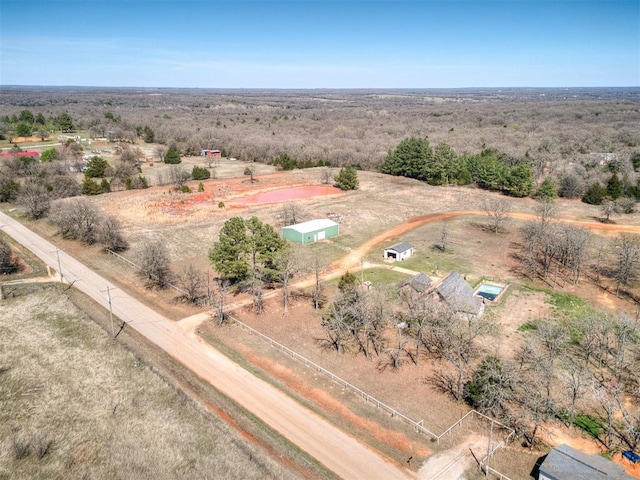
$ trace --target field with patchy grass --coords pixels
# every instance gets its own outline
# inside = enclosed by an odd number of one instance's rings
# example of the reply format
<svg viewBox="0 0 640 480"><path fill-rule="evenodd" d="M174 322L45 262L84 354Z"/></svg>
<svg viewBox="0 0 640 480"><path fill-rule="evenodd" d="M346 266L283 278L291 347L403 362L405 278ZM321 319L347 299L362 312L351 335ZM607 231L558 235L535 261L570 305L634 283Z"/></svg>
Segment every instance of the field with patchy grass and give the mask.
<svg viewBox="0 0 640 480"><path fill-rule="evenodd" d="M530 286L520 273L514 255L523 221L514 219L506 223L499 235L491 232L486 226L488 219L482 215L458 217L430 222L397 236L391 234L363 256L363 261L379 265L356 273L377 286L393 289L409 275L393 269L381 259L383 247L402 240L414 244L417 255L399 265L409 270L426 272L437 280L456 269L474 284L485 278L511 285L500 303L487 309L487 316L496 324L496 332L484 341L483 350L513 357L526 336L526 325L551 315L576 315L600 309L633 313L634 305L601 287L585 282L577 286L564 284L553 291L551 284ZM232 216L255 216L279 228L281 203L239 208L219 207L218 203L244 195L291 186L320 184L320 168L258 175L258 182L251 183L243 176L205 180L205 193L184 194L171 192L165 187L114 193L91 198L100 208L119 217L133 248L124 255L130 257L138 241L151 235L160 236L167 244L175 272L191 263L210 273L207 252L225 221ZM342 355L322 350L318 341L323 335L320 325L322 312L314 312L305 296L296 299L288 315L283 315L278 297L268 301L266 314L258 316L246 309L236 312L242 320L372 394L438 433L464 414L467 407L434 390L427 380L435 366L426 361L404 366L398 371L379 371L375 361L354 354ZM203 324L202 332L213 344L246 367L277 384L317 411L400 462L414 456L413 467L439 449L407 428L288 358L275 352L270 346L234 327L221 328ZM339 215L341 234L327 241L303 247L310 253L319 255L328 263L335 262L368 240L418 216L435 212L481 210L482 199L498 195L464 187L432 187L418 181L368 172L359 172L361 188L355 192L298 201L307 219L325 217L329 213ZM174 320L203 310L175 302L175 291L146 291L133 269L121 261L99 252L97 247L88 248L55 237L55 243ZM559 217L590 220L598 216L598 209L572 200L558 200ZM533 455L515 448L511 453L521 459L508 465L520 465L510 476L526 478ZM510 212L532 213L537 205L532 199L510 200ZM46 221L31 222L31 226L45 236L54 237L54 230ZM621 218L620 223L639 224L638 213ZM447 227L447 248L441 246L442 230ZM596 235L608 241L616 235L612 231ZM329 298L335 293L335 280L328 283Z"/></svg>
<svg viewBox="0 0 640 480"><path fill-rule="evenodd" d="M14 289L16 296L0 303L0 322L3 326L0 351L0 478L38 478L59 479L80 478L103 479L120 478L124 479L225 478L233 479L298 478L254 445L242 438L226 424L155 373L154 368L111 338L80 311L54 286L28 294Z"/></svg>

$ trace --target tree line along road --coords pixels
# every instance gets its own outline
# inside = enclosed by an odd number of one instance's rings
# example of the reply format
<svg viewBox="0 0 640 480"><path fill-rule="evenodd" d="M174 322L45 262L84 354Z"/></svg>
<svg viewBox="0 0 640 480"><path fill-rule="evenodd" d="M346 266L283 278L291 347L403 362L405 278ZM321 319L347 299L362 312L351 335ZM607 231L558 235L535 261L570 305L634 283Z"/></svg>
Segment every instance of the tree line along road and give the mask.
<svg viewBox="0 0 640 480"><path fill-rule="evenodd" d="M104 307L108 309L107 288L112 289L112 307L114 315L127 323L127 328L133 328L192 371L239 404L339 476L346 479L407 479L416 478L414 473L397 465L391 460L363 444L269 384L252 375L191 332L184 332L179 325L154 311L106 280L81 263L4 213L0 213L0 223L4 232L31 251L45 263L57 270L61 270L63 279Z"/></svg>

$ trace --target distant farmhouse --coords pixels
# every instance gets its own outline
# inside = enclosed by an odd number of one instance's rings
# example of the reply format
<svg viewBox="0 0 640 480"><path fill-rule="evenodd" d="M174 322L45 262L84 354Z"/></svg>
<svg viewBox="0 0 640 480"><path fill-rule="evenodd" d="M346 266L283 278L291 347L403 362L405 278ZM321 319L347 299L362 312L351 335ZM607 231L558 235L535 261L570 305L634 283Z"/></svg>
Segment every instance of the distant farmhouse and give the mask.
<svg viewBox="0 0 640 480"><path fill-rule="evenodd" d="M551 450L539 467L539 480L630 480L635 478L625 473L625 469L621 466L614 463L598 455L588 455L565 444L563 444Z"/></svg>
<svg viewBox="0 0 640 480"><path fill-rule="evenodd" d="M287 240L298 243L305 244L336 236L339 234L339 225L334 221L327 219L317 219L293 225L282 228L282 237Z"/></svg>
<svg viewBox="0 0 640 480"><path fill-rule="evenodd" d="M384 249L383 256L384 259L389 259L397 261L401 261L406 259L412 256L414 252L414 247L410 244L405 242L401 242Z"/></svg>
<svg viewBox="0 0 640 480"><path fill-rule="evenodd" d="M458 272L453 271L435 287L435 291L438 295L454 312L467 316L467 318L479 318L483 315L485 306L482 300L476 296L473 289Z"/></svg>
<svg viewBox="0 0 640 480"><path fill-rule="evenodd" d="M204 157L221 157L221 152L222 151L218 150L202 149L200 155Z"/></svg>

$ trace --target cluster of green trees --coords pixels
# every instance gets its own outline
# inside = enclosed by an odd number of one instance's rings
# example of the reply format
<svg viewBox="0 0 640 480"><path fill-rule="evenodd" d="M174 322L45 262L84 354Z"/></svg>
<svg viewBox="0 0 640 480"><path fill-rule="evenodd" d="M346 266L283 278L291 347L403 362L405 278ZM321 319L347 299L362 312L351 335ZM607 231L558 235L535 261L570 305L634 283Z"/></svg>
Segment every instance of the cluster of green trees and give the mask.
<svg viewBox="0 0 640 480"><path fill-rule="evenodd" d="M291 272L283 266L289 246L271 226L262 222L255 216L246 220L240 217L233 217L226 221L219 234L219 241L215 242L209 252L209 258L220 279L227 282L231 285L251 293L254 305L259 314L263 311L263 289L265 284L284 279L288 281ZM287 291L285 286L285 299Z"/></svg>
<svg viewBox="0 0 640 480"><path fill-rule="evenodd" d="M63 132L67 132L75 130L75 124L70 114L65 112L57 116L50 116L46 119L42 113L35 114L29 110L22 110L19 115L6 115L2 117L2 121L16 136L23 137L27 137L36 134L43 139L47 137L50 131L58 130ZM5 135L3 132L3 140Z"/></svg>
<svg viewBox="0 0 640 480"><path fill-rule="evenodd" d="M320 167L324 166L329 167L331 166L331 162L328 160L319 160L315 161L309 160L299 161L295 159L290 157L288 153L283 153L276 158L273 162L274 165L279 166L283 170L303 169L307 168Z"/></svg>
<svg viewBox="0 0 640 480"><path fill-rule="evenodd" d="M357 175L357 169L353 166L348 166L342 168L339 173L335 178L335 186L343 190L354 190L358 189L359 185L359 181Z"/></svg>
<svg viewBox="0 0 640 480"><path fill-rule="evenodd" d="M515 159L492 149L485 149L478 155L457 155L449 145L443 142L433 148L426 138L411 137L401 141L399 145L387 154L380 169L384 173L418 179L433 185L445 185L452 184L463 185L474 184L481 188L492 190L501 191L513 196L522 197L531 195L533 187L533 177L531 167L526 159Z"/></svg>

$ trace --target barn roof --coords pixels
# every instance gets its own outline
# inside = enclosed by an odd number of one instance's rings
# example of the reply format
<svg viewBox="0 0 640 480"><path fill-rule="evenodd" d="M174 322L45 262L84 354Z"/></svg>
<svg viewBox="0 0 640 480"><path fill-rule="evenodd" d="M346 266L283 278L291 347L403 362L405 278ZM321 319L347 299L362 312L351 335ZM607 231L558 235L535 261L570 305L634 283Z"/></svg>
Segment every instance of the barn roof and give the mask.
<svg viewBox="0 0 640 480"><path fill-rule="evenodd" d="M409 250L413 248L414 247L410 244L405 242L401 242L393 245L389 247L385 248L385 250L392 250L398 253L402 253Z"/></svg>
<svg viewBox="0 0 640 480"><path fill-rule="evenodd" d="M401 287L407 286L407 285L414 289L416 292L421 293L425 292L431 285L432 281L430 277L424 273L419 273L403 283Z"/></svg>
<svg viewBox="0 0 640 480"><path fill-rule="evenodd" d="M473 289L457 271L453 271L436 286L436 291L454 311L468 313L477 315L482 312L483 305L482 301L475 297Z"/></svg>
<svg viewBox="0 0 640 480"><path fill-rule="evenodd" d="M1 153L2 157L15 157L13 156L20 157L32 156L35 157L40 156L40 153L36 151L23 151L19 152L5 152Z"/></svg>
<svg viewBox="0 0 640 480"><path fill-rule="evenodd" d="M552 449L540 466L540 473L558 480L626 480L634 478L625 473L625 469L621 466L614 463L598 455L588 455L565 444L563 444Z"/></svg>
<svg viewBox="0 0 640 480"><path fill-rule="evenodd" d="M283 227L289 229L293 229L299 233L303 234L325 229L333 226L337 226L338 224L332 220L326 219L315 219L309 221L297 224Z"/></svg>

